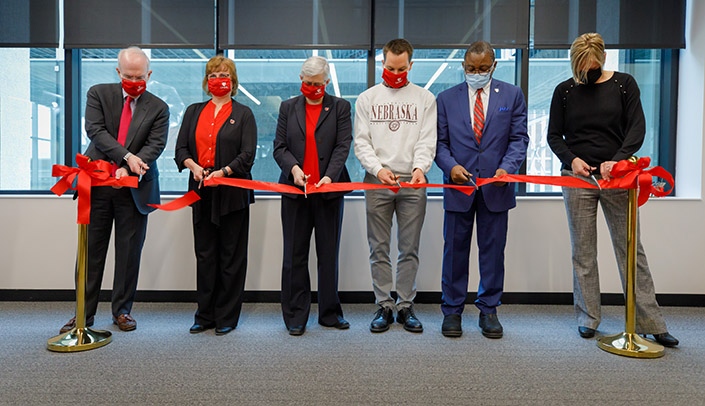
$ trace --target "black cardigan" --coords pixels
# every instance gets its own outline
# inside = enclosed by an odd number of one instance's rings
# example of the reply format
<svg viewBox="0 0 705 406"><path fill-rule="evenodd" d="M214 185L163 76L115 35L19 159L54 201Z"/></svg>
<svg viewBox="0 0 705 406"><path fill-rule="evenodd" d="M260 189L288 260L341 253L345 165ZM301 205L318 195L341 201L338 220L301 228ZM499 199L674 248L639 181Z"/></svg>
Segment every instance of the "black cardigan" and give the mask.
<svg viewBox="0 0 705 406"><path fill-rule="evenodd" d="M257 129L253 113L250 108L232 99L232 112L221 128L216 139L215 170L228 166L232 172L231 177L247 179L252 179L251 170L254 162L257 145ZM184 115L175 148L175 160L180 173L185 168L184 161L189 158L197 162L197 157L195 132L199 116L209 101L193 104L188 107ZM212 215L211 219L215 224L219 224L219 217L244 208L254 202L254 192L250 190L227 186L217 186L212 189L211 211ZM201 201L193 203L194 213L194 222L198 222L200 218L200 207ZM190 175L188 189L199 193L198 184Z"/></svg>

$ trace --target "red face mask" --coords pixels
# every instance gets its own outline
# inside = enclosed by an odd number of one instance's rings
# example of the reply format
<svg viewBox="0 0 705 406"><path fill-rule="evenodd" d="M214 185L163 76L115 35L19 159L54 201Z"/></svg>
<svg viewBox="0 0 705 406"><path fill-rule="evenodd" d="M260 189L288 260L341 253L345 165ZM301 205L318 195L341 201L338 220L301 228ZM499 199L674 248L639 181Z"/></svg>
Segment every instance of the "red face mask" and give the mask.
<svg viewBox="0 0 705 406"><path fill-rule="evenodd" d="M208 89L211 94L217 97L221 97L231 93L232 87L232 83L230 78L209 78L208 81Z"/></svg>
<svg viewBox="0 0 705 406"><path fill-rule="evenodd" d="M382 77L385 83L389 86L393 88L400 88L404 86L408 82L407 78L408 70L398 74L396 74L385 68L383 70Z"/></svg>
<svg viewBox="0 0 705 406"><path fill-rule="evenodd" d="M316 86L307 84L304 82L302 82L301 89L302 94L307 98L313 100L317 100L321 99L324 95L325 91L325 85L321 86Z"/></svg>
<svg viewBox="0 0 705 406"><path fill-rule="evenodd" d="M122 87L127 94L134 98L138 97L146 91L146 80L133 81L125 79L122 79Z"/></svg>

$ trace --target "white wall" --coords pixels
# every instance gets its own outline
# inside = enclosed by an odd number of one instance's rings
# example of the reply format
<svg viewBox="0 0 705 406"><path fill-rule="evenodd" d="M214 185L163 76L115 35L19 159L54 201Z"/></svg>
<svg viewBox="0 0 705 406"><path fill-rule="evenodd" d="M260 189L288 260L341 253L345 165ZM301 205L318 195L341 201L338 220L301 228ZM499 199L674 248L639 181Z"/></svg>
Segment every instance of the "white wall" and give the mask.
<svg viewBox="0 0 705 406"><path fill-rule="evenodd" d="M678 129L678 162L676 182L682 197L650 200L641 210L642 240L647 252L658 293L705 294L705 204L702 200L703 127L705 83L705 26L692 23L705 20L705 2L690 1L688 5L687 48L681 52ZM73 289L76 245L76 206L72 199L49 196L2 196L0 200L0 289ZM506 258L506 292L572 292L569 237L561 198L519 198L518 207L510 212L510 227ZM195 263L193 254L190 209L177 212L158 212L151 214L138 289L145 290L195 290ZM278 198L260 198L252 207L249 266L246 290L279 290L282 245ZM358 197L346 200L340 263L340 291L371 291L365 228L364 201ZM433 198L429 202L422 238L421 263L418 279L418 291L440 291L440 270L442 251L442 200ZM614 258L604 222L599 220L599 245L602 291L608 293L621 292ZM103 287L109 289L112 282L112 259L109 260ZM477 266L473 264L469 290L477 290ZM476 264L476 251L470 261Z"/></svg>

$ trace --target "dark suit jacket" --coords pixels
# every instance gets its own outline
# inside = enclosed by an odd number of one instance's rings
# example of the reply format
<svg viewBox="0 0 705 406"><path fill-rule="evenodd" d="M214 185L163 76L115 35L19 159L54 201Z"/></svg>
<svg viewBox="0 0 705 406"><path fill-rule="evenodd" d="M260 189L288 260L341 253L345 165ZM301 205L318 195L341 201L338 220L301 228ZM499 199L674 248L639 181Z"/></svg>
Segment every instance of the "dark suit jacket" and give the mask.
<svg viewBox="0 0 705 406"><path fill-rule="evenodd" d="M315 134L319 163L320 178L327 176L334 182L350 182L350 178L345 165L352 141L351 104L346 100L325 93L323 100L323 105L316 129ZM306 134L306 116L305 97L302 95L282 102L280 107L273 154L275 160L282 170L279 183L294 185L291 170L295 164L303 168ZM323 198L332 198L341 196L345 193L322 193ZM298 195L289 195L293 197Z"/></svg>
<svg viewBox="0 0 705 406"><path fill-rule="evenodd" d="M232 172L231 177L246 179L252 179L251 170L254 162L257 145L257 128L254 116L250 108L232 99L232 112L219 131L216 140L215 171L227 165ZM198 120L203 109L210 101L198 103L190 105L184 114L175 149L175 161L180 172L185 169L184 162L188 157L198 162L195 133ZM246 207L254 201L254 191L227 186L219 186L212 189L213 195L211 212L213 216L212 220L215 224L219 224L218 217ZM194 222L200 220L200 205L197 201L193 206L194 210ZM189 189L199 192L198 183L190 175L189 180Z"/></svg>
<svg viewBox="0 0 705 406"><path fill-rule="evenodd" d="M482 139L480 144L476 142L471 122L468 84L462 83L442 92L437 96L438 122L438 137L435 161L444 174L444 183L450 183L450 170L456 165L461 165L475 177L486 178L493 177L499 167L511 174L517 171L525 158L529 139L527 132L527 110L522 91L519 87L492 78L489 100ZM506 211L516 206L514 187L510 184L505 186L486 185L481 188L487 206L492 212ZM444 189L444 210L465 212L469 210L475 195L468 196L455 190Z"/></svg>
<svg viewBox="0 0 705 406"><path fill-rule="evenodd" d="M124 147L117 142L118 129L124 101L121 84L114 84L99 84L91 87L87 94L85 124L87 135L91 142L84 154L94 160L103 160L116 163L130 170L123 158L129 151L140 158L150 167L139 183L139 187L131 190L135 205L142 214L147 214L155 209L146 204L160 204L159 175L156 161L164 149L167 141L169 118L169 110L167 104L149 92L144 93L137 99Z"/></svg>

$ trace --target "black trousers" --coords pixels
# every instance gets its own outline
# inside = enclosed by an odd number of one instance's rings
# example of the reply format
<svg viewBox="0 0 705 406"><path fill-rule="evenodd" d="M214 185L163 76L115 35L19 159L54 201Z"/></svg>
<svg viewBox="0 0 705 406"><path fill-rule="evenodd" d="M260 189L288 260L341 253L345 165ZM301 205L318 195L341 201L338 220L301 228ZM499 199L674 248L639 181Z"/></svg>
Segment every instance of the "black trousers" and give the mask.
<svg viewBox="0 0 705 406"><path fill-rule="evenodd" d="M86 278L85 312L87 320L93 317L96 313L113 223L115 224L115 265L111 304L113 317L131 312L137 286L142 250L146 234L147 216L138 211L129 188L116 189L109 187L92 187L91 192L91 204L90 223L87 227L88 251Z"/></svg>
<svg viewBox="0 0 705 406"><path fill-rule="evenodd" d="M315 228L315 240L318 268L318 288L319 324L332 325L337 322L337 317L343 315L338 294L338 263L343 211L343 197L331 199L324 199L319 195L311 195L306 198L302 197L294 198L282 196L281 213L283 232L283 257L281 294L283 318L287 328L306 324L310 313L311 295L310 279L308 265L311 235Z"/></svg>
<svg viewBox="0 0 705 406"><path fill-rule="evenodd" d="M197 302L198 308L195 314L195 323L205 325L215 324L216 328L237 327L242 307L247 268L250 206L219 217L219 226L211 221L211 209L210 194L202 193L200 221L193 223L194 243L197 267Z"/></svg>

